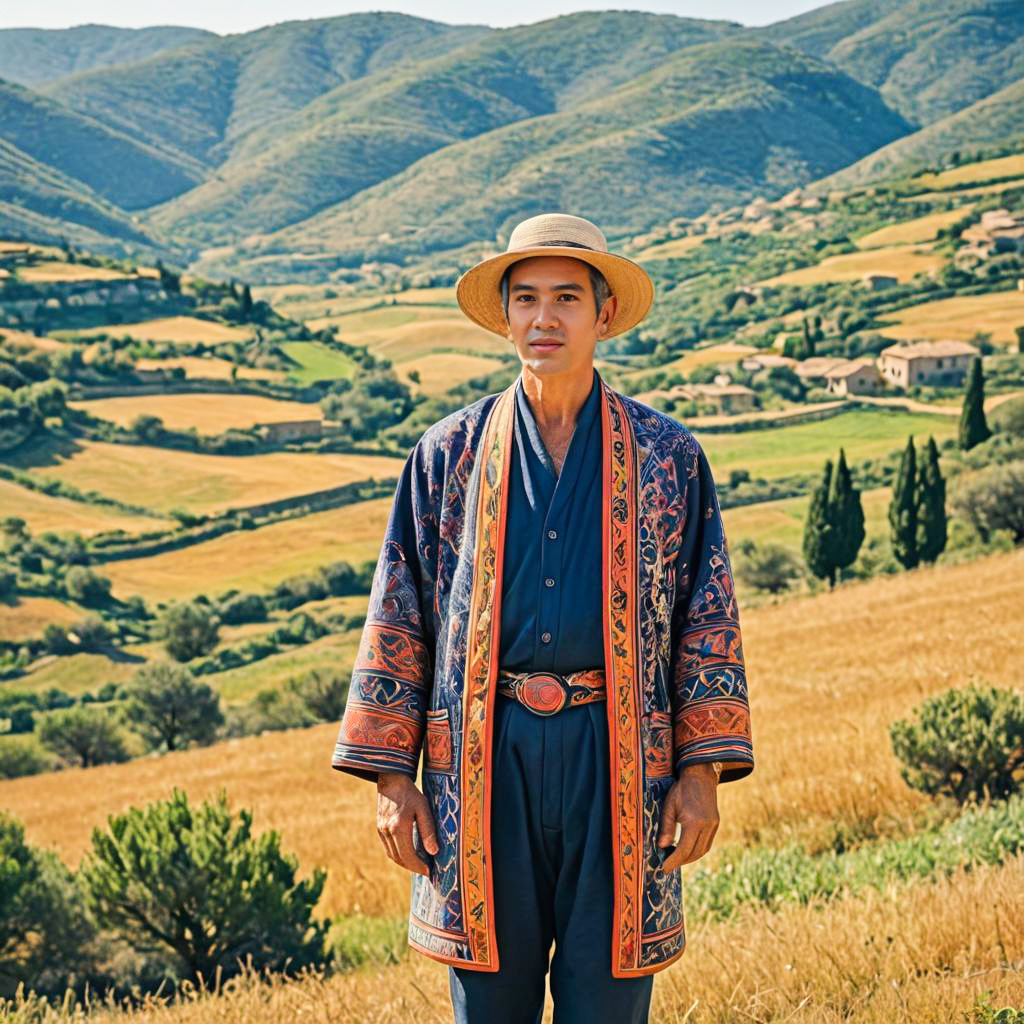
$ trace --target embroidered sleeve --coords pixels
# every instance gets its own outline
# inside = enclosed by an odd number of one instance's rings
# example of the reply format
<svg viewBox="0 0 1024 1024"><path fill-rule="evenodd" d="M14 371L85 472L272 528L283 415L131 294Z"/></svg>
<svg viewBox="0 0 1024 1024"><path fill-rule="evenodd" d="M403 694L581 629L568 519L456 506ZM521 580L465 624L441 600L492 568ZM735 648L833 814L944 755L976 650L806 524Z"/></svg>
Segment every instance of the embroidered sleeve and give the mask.
<svg viewBox="0 0 1024 1024"><path fill-rule="evenodd" d="M685 765L721 760L724 764L720 782L742 778L754 770L747 688L737 604L718 497L707 458L701 448L695 445L696 455L689 468L686 493L686 518L678 561L677 585L672 632L672 676L674 767L677 775Z"/></svg>
<svg viewBox="0 0 1024 1024"><path fill-rule="evenodd" d="M423 737L432 681L433 641L429 608L433 579L430 558L437 550L437 527L421 445L417 445L405 464L396 492L371 588L368 610L332 761L334 768L374 781L380 771L401 771L415 778Z"/></svg>

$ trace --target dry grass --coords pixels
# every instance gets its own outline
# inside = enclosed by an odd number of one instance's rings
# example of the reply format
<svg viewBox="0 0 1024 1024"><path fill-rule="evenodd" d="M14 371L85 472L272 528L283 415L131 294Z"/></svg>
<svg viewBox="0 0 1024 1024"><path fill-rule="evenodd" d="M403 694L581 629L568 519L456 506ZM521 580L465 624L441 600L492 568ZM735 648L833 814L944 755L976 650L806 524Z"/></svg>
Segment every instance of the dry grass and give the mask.
<svg viewBox="0 0 1024 1024"><path fill-rule="evenodd" d="M858 248L866 250L898 245L930 242L936 239L940 230L955 223L970 212L974 204L969 203L948 211L942 211L883 227L863 236L855 241Z"/></svg>
<svg viewBox="0 0 1024 1024"><path fill-rule="evenodd" d="M68 347L66 343L53 338L39 336L26 332L9 329L0 329L0 343L9 342L15 343L19 346L25 346L46 351L65 351Z"/></svg>
<svg viewBox="0 0 1024 1024"><path fill-rule="evenodd" d="M291 420L323 419L319 404L281 400L260 396L193 393L116 397L68 403L74 407L127 428L142 414L158 416L167 427L174 430L197 429L200 434L217 434L233 428L246 429L257 423L277 422Z"/></svg>
<svg viewBox="0 0 1024 1024"><path fill-rule="evenodd" d="M53 532L76 532L88 537L104 531L123 530L129 533L138 533L165 528L173 524L170 520L128 515L102 507L36 492L5 480L0 480L0 519L10 516L18 516L24 519L32 533Z"/></svg>
<svg viewBox="0 0 1024 1024"><path fill-rule="evenodd" d="M97 267L80 264L71 264L58 261L44 261L31 266L19 268L19 278L26 283L75 282L90 281L103 282L134 278L135 275L103 267Z"/></svg>
<svg viewBox="0 0 1024 1024"><path fill-rule="evenodd" d="M938 189L956 188L965 184L971 184L1024 175L1024 154L1019 153L1008 156L964 165L935 174L923 174L914 179L924 187Z"/></svg>
<svg viewBox="0 0 1024 1024"><path fill-rule="evenodd" d="M282 380L285 376L283 371L237 365L225 359L186 356L172 359L140 359L136 361L137 368L144 370L171 370L178 367L183 368L187 379L204 379L227 380L232 378L232 372L237 366L237 378L243 380Z"/></svg>
<svg viewBox="0 0 1024 1024"><path fill-rule="evenodd" d="M86 615L81 609L52 598L36 597L23 597L0 603L0 642L21 642L30 638L40 636L48 624L70 625L79 621Z"/></svg>
<svg viewBox="0 0 1024 1024"><path fill-rule="evenodd" d="M247 591L268 587L291 575L308 572L330 562L342 560L355 564L377 557L392 499L383 497L279 522L252 530L231 533L197 545L142 558L112 562L103 566L103 574L112 580L114 593L121 598L140 593L150 600L164 601L235 588Z"/></svg>
<svg viewBox="0 0 1024 1024"><path fill-rule="evenodd" d="M464 353L446 353L438 352L418 357L412 361L400 365L399 375L408 381L410 370L419 373L420 383L409 382L414 389L430 396L444 395L452 388L472 378L492 373L502 368L505 364L496 359Z"/></svg>
<svg viewBox="0 0 1024 1024"><path fill-rule="evenodd" d="M968 341L979 331L991 333L993 342L998 344L1015 345L1016 339L1014 328L1024 324L1024 292L1009 291L987 294L957 297L916 305L887 315L889 325L880 328L879 333L894 340L938 340L947 339Z"/></svg>
<svg viewBox="0 0 1024 1024"><path fill-rule="evenodd" d="M75 332L77 336L88 337L103 333L116 337L129 337L140 340L189 343L202 342L209 344L250 340L253 336L250 328L234 327L189 316L175 316L128 324L112 324Z"/></svg>
<svg viewBox="0 0 1024 1024"><path fill-rule="evenodd" d="M397 477L403 461L394 457L348 454L276 453L248 456L221 456L139 446L84 441L72 448L38 448L19 454L18 465L122 501L165 512L180 508L195 512L213 512L235 507L246 507L282 498L309 493L361 480Z"/></svg>
<svg viewBox="0 0 1024 1024"><path fill-rule="evenodd" d="M946 191L935 191L916 194L900 198L899 201L905 203L915 203L948 200L953 192L957 198L970 198L1001 193L1010 190L1018 189L1024 186L1024 177L1009 181L969 188L951 188Z"/></svg>
<svg viewBox="0 0 1024 1024"><path fill-rule="evenodd" d="M905 716L924 696L964 684L974 674L1000 686L1019 686L1024 672L1024 551L955 566L931 568L841 587L837 591L740 611L750 680L756 769L748 779L724 785L720 793L721 825L715 845L799 839L815 845L827 843L836 828L898 828L929 802L903 783L888 741L888 723ZM73 864L87 844L90 829L111 812L159 797L178 784L198 798L224 785L236 804L254 807L257 826L280 828L285 848L294 851L307 869L319 863L332 870L323 905L327 912L403 913L408 895L407 879L381 855L373 823L373 787L327 769L336 726L329 724L308 730L274 734L129 763L0 782L0 803L25 822L30 840L55 848ZM336 664L337 652L325 651L321 664Z"/></svg>
<svg viewBox="0 0 1024 1024"><path fill-rule="evenodd" d="M655 244L646 248L635 254L634 259L640 262L651 260L677 258L696 248L708 240L708 235L692 235Z"/></svg>
<svg viewBox="0 0 1024 1024"><path fill-rule="evenodd" d="M893 276L902 282L910 281L916 274L934 272L941 268L944 262L943 254L932 252L927 245L907 245L873 249L866 252L847 253L826 258L817 265L787 272L758 282L762 285L809 285L827 282L856 281L869 274L881 274Z"/></svg>

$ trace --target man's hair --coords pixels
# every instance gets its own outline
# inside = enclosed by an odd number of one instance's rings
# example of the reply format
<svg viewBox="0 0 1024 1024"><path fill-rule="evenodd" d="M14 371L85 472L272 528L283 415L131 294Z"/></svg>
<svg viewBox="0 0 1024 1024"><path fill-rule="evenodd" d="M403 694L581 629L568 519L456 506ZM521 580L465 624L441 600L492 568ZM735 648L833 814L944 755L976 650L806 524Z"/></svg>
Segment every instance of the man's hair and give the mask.
<svg viewBox="0 0 1024 1024"><path fill-rule="evenodd" d="M600 315L601 309L612 293L605 277L597 268L587 263L590 281L595 299L595 317ZM506 317L508 319L509 293L509 278L514 262L506 268L500 283L502 302ZM579 248L585 248L578 243L567 241L557 241L549 244L561 246L571 246Z"/></svg>

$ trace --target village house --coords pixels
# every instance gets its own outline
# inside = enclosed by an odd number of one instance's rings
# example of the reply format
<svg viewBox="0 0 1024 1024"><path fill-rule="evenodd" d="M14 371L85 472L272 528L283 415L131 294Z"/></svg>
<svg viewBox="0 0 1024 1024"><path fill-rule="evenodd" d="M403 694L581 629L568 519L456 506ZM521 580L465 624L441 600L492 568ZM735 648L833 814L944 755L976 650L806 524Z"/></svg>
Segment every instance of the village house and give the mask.
<svg viewBox="0 0 1024 1024"><path fill-rule="evenodd" d="M729 383L708 383L680 385L672 390L673 395L701 403L713 405L718 413L726 415L751 411L756 408L756 393L750 388L744 385Z"/></svg>
<svg viewBox="0 0 1024 1024"><path fill-rule="evenodd" d="M973 262L982 262L994 255L1009 253L1024 252L1024 218L1004 209L983 212L978 223L964 230L960 236L962 244L955 254L955 261L958 265Z"/></svg>
<svg viewBox="0 0 1024 1024"><path fill-rule="evenodd" d="M879 359L879 367L884 380L900 388L906 388L917 385L948 386L962 386L972 359L979 355L979 350L974 346L964 342L949 340L894 345L882 350Z"/></svg>
<svg viewBox="0 0 1024 1024"><path fill-rule="evenodd" d="M862 282L866 288L872 291L877 291L882 290L896 286L899 282L898 278L893 275L877 274L867 274L862 278Z"/></svg>
<svg viewBox="0 0 1024 1024"><path fill-rule="evenodd" d="M804 384L810 387L817 386L826 387L828 382L827 375L828 371L836 367L846 365L849 361L840 357L817 356L809 358L799 362L793 367L794 371Z"/></svg>
<svg viewBox="0 0 1024 1024"><path fill-rule="evenodd" d="M279 421L270 423L258 423L253 426L265 440L274 443L302 440L319 439L323 436L323 424L321 419L306 419L302 420Z"/></svg>
<svg viewBox="0 0 1024 1024"><path fill-rule="evenodd" d="M794 368L799 364L796 359L773 352L760 352L741 359L740 368L747 371L756 371L781 367Z"/></svg>
<svg viewBox="0 0 1024 1024"><path fill-rule="evenodd" d="M827 390L831 393L842 396L863 394L874 395L884 390L884 382L879 371L872 360L868 359L849 360L843 365L837 365L826 371Z"/></svg>

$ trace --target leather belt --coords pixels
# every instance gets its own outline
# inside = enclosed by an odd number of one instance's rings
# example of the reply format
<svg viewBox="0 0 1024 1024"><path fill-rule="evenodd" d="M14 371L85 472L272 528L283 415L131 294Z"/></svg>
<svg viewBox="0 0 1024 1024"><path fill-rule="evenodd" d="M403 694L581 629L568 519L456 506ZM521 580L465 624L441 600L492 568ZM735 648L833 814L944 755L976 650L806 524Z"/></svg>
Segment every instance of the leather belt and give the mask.
<svg viewBox="0 0 1024 1024"><path fill-rule="evenodd" d="M517 701L538 715L550 716L566 708L606 699L605 674L603 669L589 669L563 675L555 672L501 673L497 682L498 692Z"/></svg>

